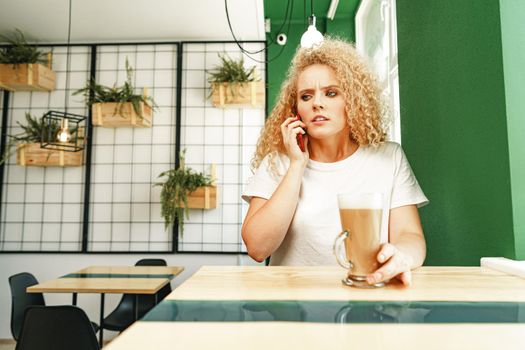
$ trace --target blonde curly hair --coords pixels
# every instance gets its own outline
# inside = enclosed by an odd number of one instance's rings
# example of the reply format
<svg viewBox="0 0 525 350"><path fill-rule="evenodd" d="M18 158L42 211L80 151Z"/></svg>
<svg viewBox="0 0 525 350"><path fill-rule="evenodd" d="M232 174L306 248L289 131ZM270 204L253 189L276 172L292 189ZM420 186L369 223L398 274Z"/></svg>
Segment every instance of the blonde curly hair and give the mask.
<svg viewBox="0 0 525 350"><path fill-rule="evenodd" d="M388 119L386 105L382 100L376 79L352 44L336 38L326 38L320 46L310 49L298 48L290 66L285 81L282 83L279 98L265 124L257 143L255 154L251 162L252 171L258 168L265 156L269 155L270 168L275 174L276 168L274 161L277 153L283 153L285 149L281 133L280 126L286 118L295 115L297 100L297 81L300 74L306 67L315 64L322 64L332 68L339 81L346 103L345 109L350 130L350 138L360 145L372 145L376 146L385 141L386 134L385 130Z"/></svg>

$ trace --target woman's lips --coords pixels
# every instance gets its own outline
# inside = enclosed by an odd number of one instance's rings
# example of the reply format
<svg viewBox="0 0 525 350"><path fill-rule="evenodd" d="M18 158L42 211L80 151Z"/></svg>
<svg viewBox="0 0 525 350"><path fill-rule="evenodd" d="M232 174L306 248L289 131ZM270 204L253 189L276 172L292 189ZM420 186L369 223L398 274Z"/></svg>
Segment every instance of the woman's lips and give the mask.
<svg viewBox="0 0 525 350"><path fill-rule="evenodd" d="M326 116L321 115L317 115L310 121L315 125L321 125L329 120Z"/></svg>

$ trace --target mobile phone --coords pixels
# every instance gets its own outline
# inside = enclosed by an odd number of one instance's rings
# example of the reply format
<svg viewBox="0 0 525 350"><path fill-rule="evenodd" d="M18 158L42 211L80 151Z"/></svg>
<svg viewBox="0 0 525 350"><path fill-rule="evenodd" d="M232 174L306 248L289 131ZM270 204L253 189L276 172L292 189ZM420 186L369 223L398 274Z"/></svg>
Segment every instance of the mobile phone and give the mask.
<svg viewBox="0 0 525 350"><path fill-rule="evenodd" d="M303 134L298 134L297 137L297 141L300 148L302 152L305 152L305 147L304 143ZM301 118L299 114L296 114L296 116L297 120L301 120Z"/></svg>

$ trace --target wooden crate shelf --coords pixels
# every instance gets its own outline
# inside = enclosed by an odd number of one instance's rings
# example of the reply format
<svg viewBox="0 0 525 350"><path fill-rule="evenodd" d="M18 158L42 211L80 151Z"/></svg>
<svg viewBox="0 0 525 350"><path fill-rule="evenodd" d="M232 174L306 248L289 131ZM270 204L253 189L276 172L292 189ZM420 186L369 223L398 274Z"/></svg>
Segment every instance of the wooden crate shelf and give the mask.
<svg viewBox="0 0 525 350"><path fill-rule="evenodd" d="M120 103L112 102L108 102L106 103L94 103L92 106L92 122L94 126L111 127L151 127L153 112L151 106L144 102L140 102L140 109L142 113L142 118L135 111L131 102Z"/></svg>
<svg viewBox="0 0 525 350"><path fill-rule="evenodd" d="M0 64L0 88L11 91L50 91L55 90L56 80L55 73L51 70L50 65L46 66L41 64Z"/></svg>
<svg viewBox="0 0 525 350"><path fill-rule="evenodd" d="M188 207L191 209L209 209L216 208L217 204L217 186L206 186L204 187L200 187L196 190L188 195Z"/></svg>
<svg viewBox="0 0 525 350"><path fill-rule="evenodd" d="M210 168L210 174L212 181L212 185L200 187L193 192L188 195L188 207L191 209L212 209L217 207L217 197L216 174L216 168L215 164L211 164ZM181 207L185 207L182 204Z"/></svg>
<svg viewBox="0 0 525 350"><path fill-rule="evenodd" d="M17 164L23 166L57 167L71 167L82 166L83 162L83 151L71 152L41 148L39 143L17 144Z"/></svg>
<svg viewBox="0 0 525 350"><path fill-rule="evenodd" d="M265 92L264 83L259 81L260 82L254 82L239 84L241 83L212 83L212 103L215 107L226 108L231 107L235 108L244 106L259 107L263 107L265 102ZM232 89L234 93L232 95Z"/></svg>

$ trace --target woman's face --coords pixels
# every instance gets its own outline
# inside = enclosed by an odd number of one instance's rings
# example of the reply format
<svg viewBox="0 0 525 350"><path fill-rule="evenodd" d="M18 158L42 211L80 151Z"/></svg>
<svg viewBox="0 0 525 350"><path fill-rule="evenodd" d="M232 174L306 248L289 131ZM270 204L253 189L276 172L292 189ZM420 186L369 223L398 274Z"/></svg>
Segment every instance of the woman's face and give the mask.
<svg viewBox="0 0 525 350"><path fill-rule="evenodd" d="M303 121L306 125L307 133L311 139L323 139L340 135L348 136L350 131L345 110L345 102L340 84L334 72L330 67L320 64L314 64L304 69L299 75L297 85L297 110Z"/></svg>

